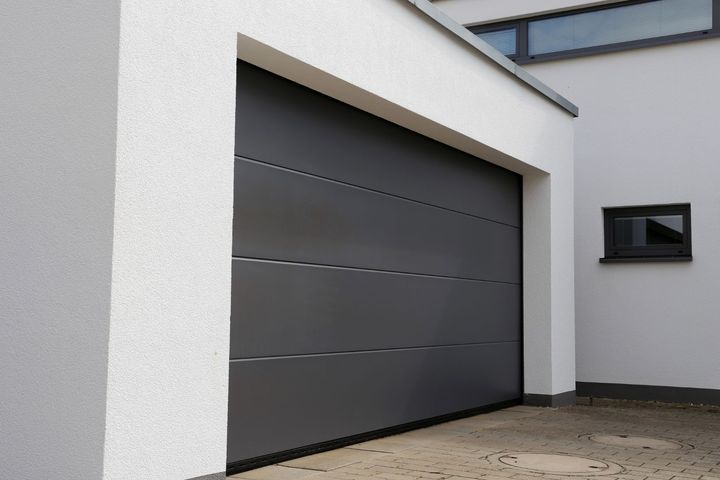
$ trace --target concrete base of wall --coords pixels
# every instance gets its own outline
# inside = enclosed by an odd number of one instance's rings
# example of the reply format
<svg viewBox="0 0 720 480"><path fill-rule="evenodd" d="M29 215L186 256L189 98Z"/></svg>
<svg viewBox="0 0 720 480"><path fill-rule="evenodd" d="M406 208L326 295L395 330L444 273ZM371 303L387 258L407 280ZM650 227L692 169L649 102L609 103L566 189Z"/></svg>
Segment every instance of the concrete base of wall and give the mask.
<svg viewBox="0 0 720 480"><path fill-rule="evenodd" d="M219 473L210 474L192 478L187 480L225 480L226 478L226 473L224 472L217 472Z"/></svg>
<svg viewBox="0 0 720 480"><path fill-rule="evenodd" d="M576 382L577 396L628 400L653 401L671 403L680 403L714 405L720 405L720 390L695 388L663 386L639 385L604 383L584 382Z"/></svg>
<svg viewBox="0 0 720 480"><path fill-rule="evenodd" d="M569 391L562 393L553 395L535 394L524 394L523 399L523 404L530 406L553 407L571 406L576 404L576 391Z"/></svg>

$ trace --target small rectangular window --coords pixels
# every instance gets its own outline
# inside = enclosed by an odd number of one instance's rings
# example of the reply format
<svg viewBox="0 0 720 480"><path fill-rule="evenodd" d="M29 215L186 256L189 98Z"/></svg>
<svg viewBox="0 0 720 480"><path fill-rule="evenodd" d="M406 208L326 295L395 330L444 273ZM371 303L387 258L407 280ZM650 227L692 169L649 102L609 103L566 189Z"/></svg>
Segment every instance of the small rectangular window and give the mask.
<svg viewBox="0 0 720 480"><path fill-rule="evenodd" d="M601 261L653 259L691 260L690 227L690 205L686 204L674 205L604 208L605 232L605 256Z"/></svg>
<svg viewBox="0 0 720 480"><path fill-rule="evenodd" d="M504 55L512 57L517 54L517 36L515 27L489 31L475 34L480 38L485 41L498 50Z"/></svg>
<svg viewBox="0 0 720 480"><path fill-rule="evenodd" d="M627 0L619 2L602 2L598 5L554 13L542 14L493 23L476 25L468 27L470 31L490 44L518 64L573 57L688 41L706 38L720 37L720 0Z"/></svg>
<svg viewBox="0 0 720 480"><path fill-rule="evenodd" d="M712 29L712 0L658 0L649 2L562 16L528 22L529 55L535 55L607 45L666 36Z"/></svg>

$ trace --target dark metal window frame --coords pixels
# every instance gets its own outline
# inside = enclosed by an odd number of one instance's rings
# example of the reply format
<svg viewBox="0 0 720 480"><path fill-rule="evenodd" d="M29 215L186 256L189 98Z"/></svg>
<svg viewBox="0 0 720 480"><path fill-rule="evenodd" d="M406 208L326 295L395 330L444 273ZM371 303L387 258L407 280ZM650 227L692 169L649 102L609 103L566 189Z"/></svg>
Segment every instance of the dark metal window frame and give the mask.
<svg viewBox="0 0 720 480"><path fill-rule="evenodd" d="M605 256L599 260L603 263L633 261L692 261L691 236L691 209L690 204L670 204L668 205L657 205L622 207L611 207L603 208L604 222L604 238ZM615 223L614 219L635 216L644 217L662 215L682 215L683 221L683 241L681 245L662 245L624 246L620 247L613 245Z"/></svg>
<svg viewBox="0 0 720 480"><path fill-rule="evenodd" d="M525 64L559 59L585 56L594 54L620 51L645 47L669 44L715 37L720 37L720 0L712 0L712 28L704 30L616 43L534 55L529 55L528 26L529 22L611 9L620 7L654 2L659 0L631 0L598 6L569 10L508 21L467 27L474 34L490 32L516 27L516 54L508 57L519 64Z"/></svg>

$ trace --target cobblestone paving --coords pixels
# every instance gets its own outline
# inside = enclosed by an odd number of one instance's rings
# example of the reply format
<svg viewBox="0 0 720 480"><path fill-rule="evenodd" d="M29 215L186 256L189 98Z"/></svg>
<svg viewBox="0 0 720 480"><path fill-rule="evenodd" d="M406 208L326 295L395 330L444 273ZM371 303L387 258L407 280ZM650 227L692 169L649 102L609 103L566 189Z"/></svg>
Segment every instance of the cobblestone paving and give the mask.
<svg viewBox="0 0 720 480"><path fill-rule="evenodd" d="M235 475L228 478L250 480L421 480L427 479L448 480L482 479L487 480L589 479L600 480L720 480L720 413L718 409L660 407L614 404L611 406L580 406L555 409L520 406L455 421L382 439L375 440ZM502 452L562 453L618 463L624 468L623 472L610 475L564 475L541 473L500 464L487 457ZM610 446L591 441L587 434L606 434L633 435L679 441L686 445L683 449L659 450Z"/></svg>

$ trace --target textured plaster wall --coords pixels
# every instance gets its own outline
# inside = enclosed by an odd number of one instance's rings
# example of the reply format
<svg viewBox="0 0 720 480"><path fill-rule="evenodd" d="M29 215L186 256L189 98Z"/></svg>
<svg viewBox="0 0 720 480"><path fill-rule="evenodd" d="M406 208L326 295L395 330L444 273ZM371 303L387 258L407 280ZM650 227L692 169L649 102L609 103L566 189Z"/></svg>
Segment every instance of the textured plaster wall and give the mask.
<svg viewBox="0 0 720 480"><path fill-rule="evenodd" d="M116 2L73 1L69 2L1 2L0 25L0 477L15 480L43 478L101 479L105 413L108 331L111 288L111 261L113 233L119 8Z"/></svg>
<svg viewBox="0 0 720 480"><path fill-rule="evenodd" d="M236 34L227 22L228 17L241 18L242 12L233 9L235 2L199 2L124 0L122 5L119 55L117 153L113 263L104 472L104 479L183 479L225 471L225 456L229 333Z"/></svg>
<svg viewBox="0 0 720 480"><path fill-rule="evenodd" d="M720 39L706 40L533 65L528 69L560 91L580 103L583 114L577 121L576 154L576 227L577 381L720 389L720 329L717 287L720 283L720 192L718 188L720 139L717 133L716 113L720 105L714 86L720 83L720 66L711 60L720 56ZM693 263L599 264L597 259L603 255L602 207L674 203L691 202L692 210Z"/></svg>
<svg viewBox="0 0 720 480"><path fill-rule="evenodd" d="M118 2L12 3L0 17L3 107L0 176L3 214L0 359L2 363L0 415L3 472L14 478L184 479L224 471L225 461L228 343L229 339L235 61L236 55L383 117L525 175L525 324L539 334L526 337L527 393L561 393L574 381L572 233L572 122L570 115L439 27L405 1L285 0L214 0L203 2L125 0Z"/></svg>

